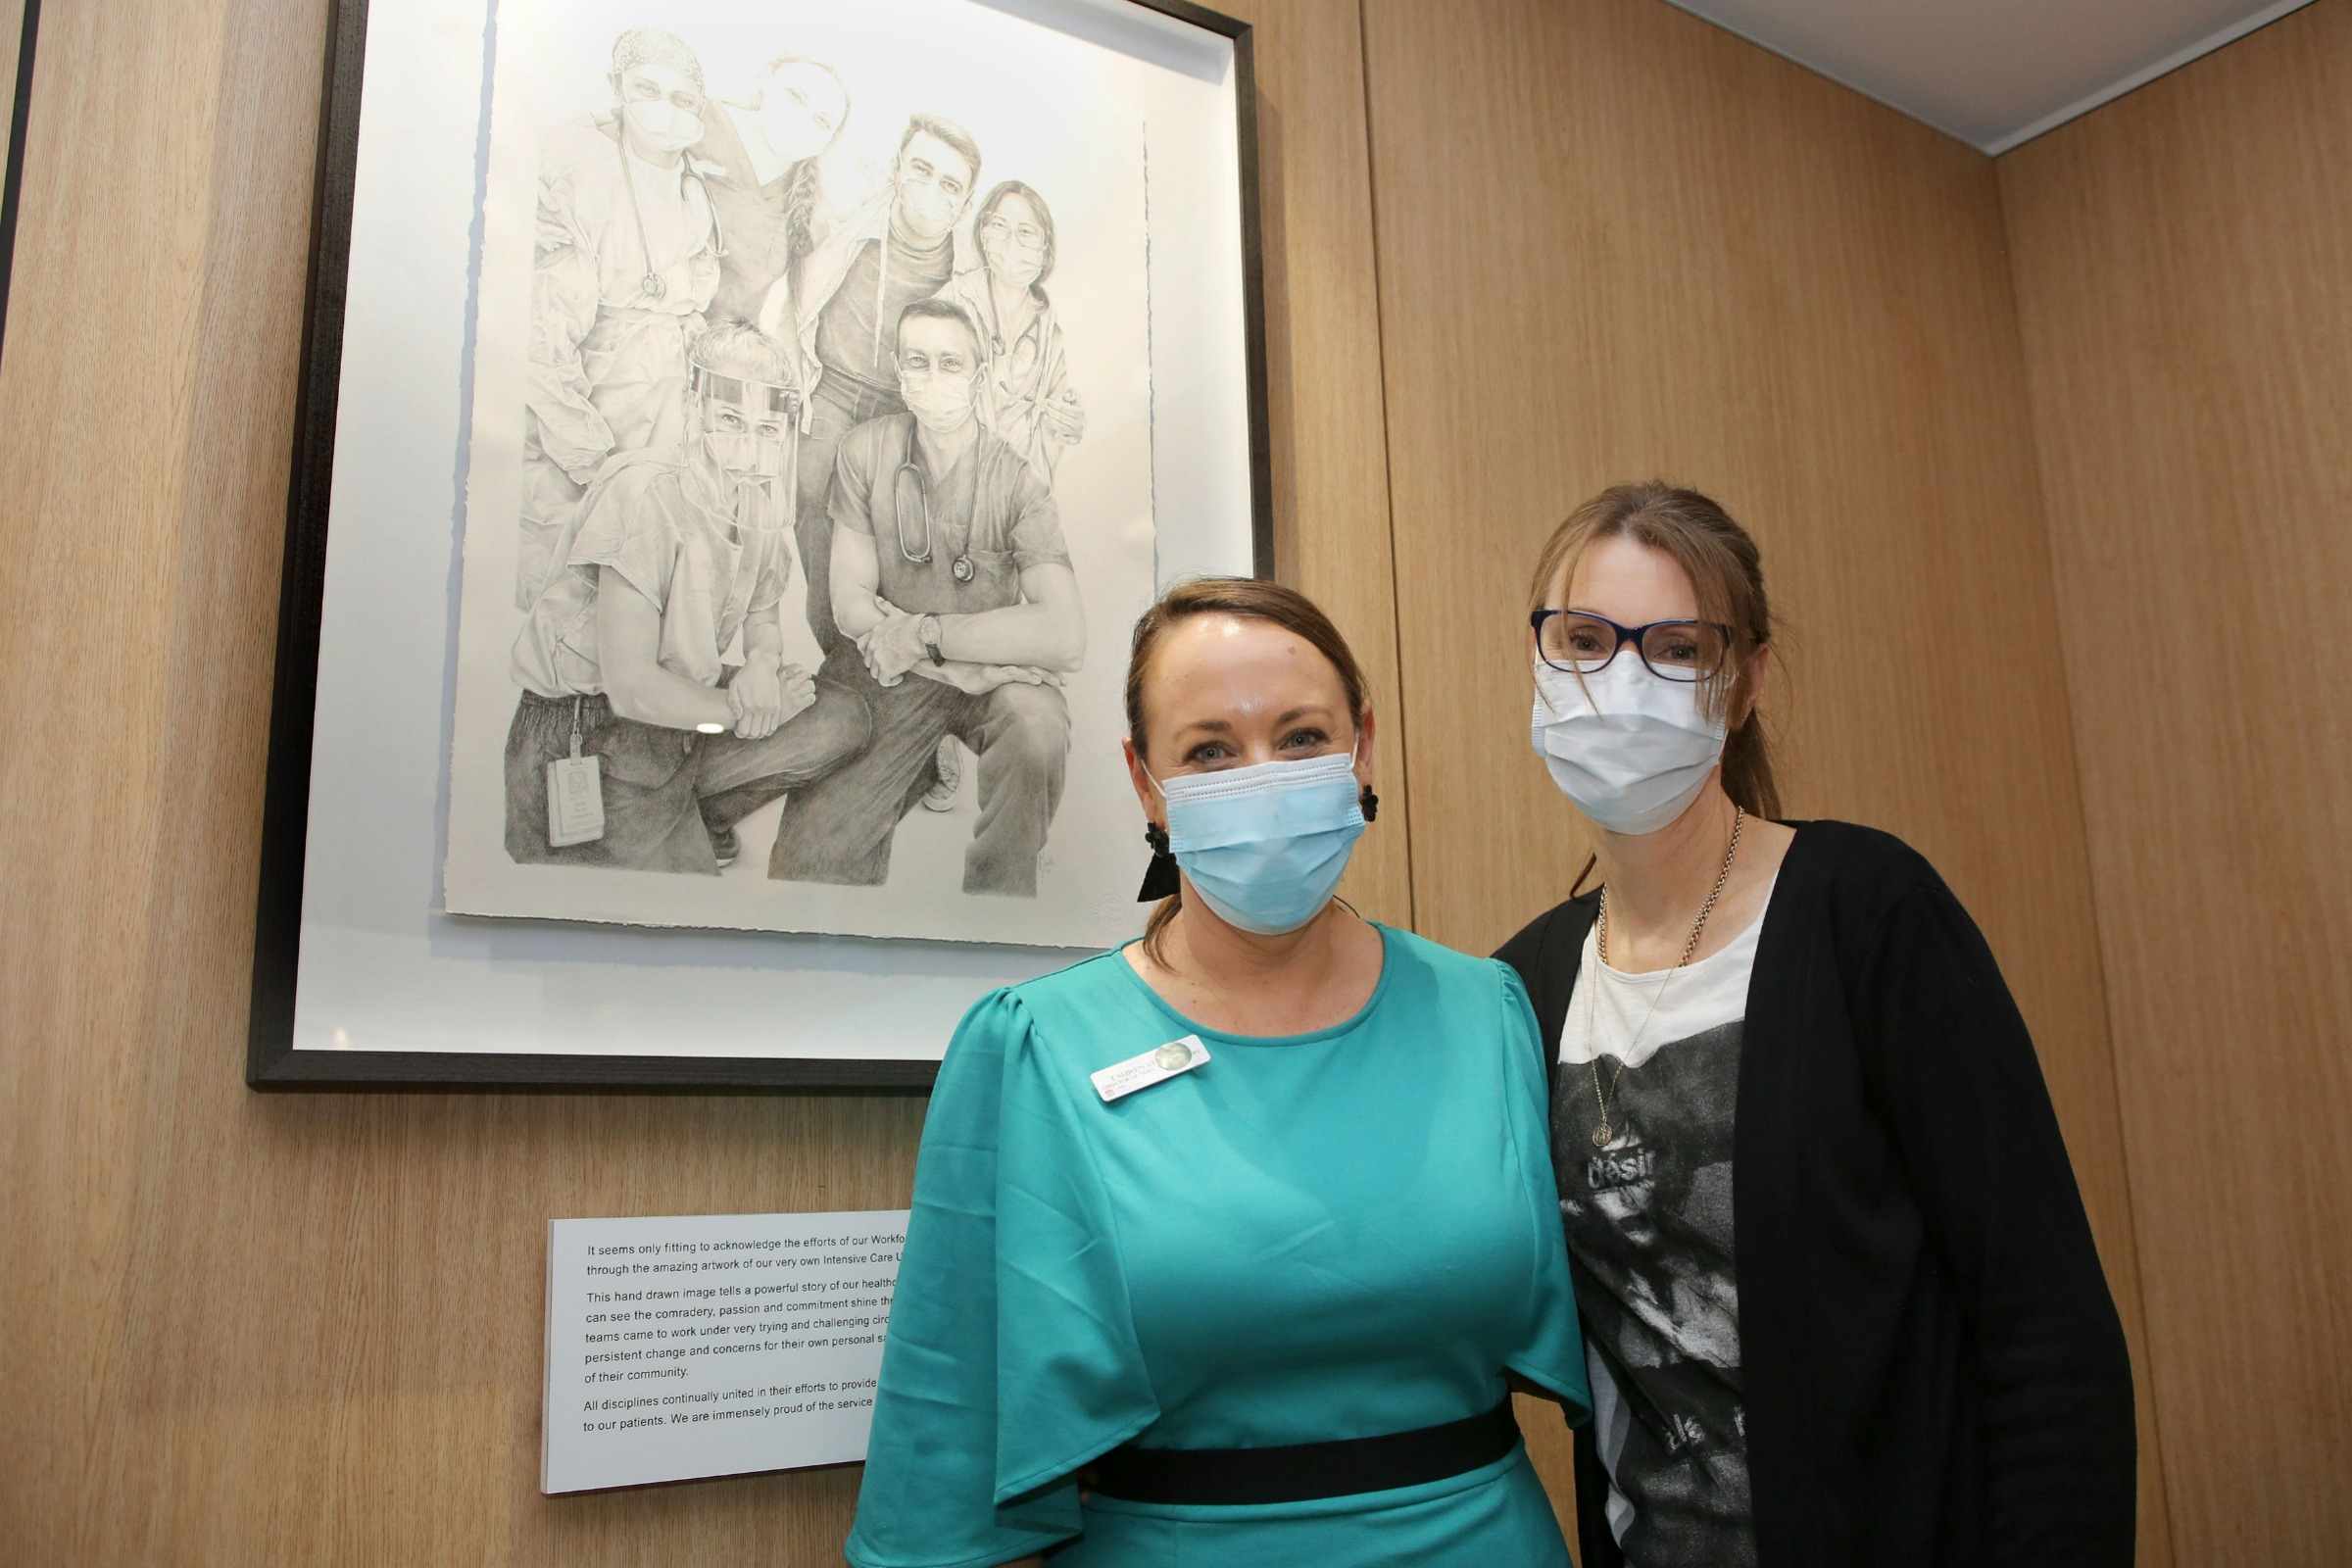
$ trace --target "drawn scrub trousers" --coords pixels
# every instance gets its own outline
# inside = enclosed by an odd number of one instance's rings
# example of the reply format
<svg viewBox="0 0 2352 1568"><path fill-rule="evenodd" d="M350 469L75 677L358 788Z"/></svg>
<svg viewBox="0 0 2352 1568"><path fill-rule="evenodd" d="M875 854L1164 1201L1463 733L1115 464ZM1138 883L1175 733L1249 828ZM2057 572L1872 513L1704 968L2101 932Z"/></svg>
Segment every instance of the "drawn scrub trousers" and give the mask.
<svg viewBox="0 0 2352 1568"><path fill-rule="evenodd" d="M1409 1563L1425 1568L1566 1568L1568 1551L1522 1446L1483 1468L1416 1487L1293 1503L1205 1506L1079 1497L1078 1468L1118 1445L1196 1449L1287 1446L1408 1431L1480 1415L1504 1398L1506 1367L1565 1396L1580 1421L1589 1407L1584 1359L1552 1181L1535 1020L1517 978L1503 967L1383 927L1384 970L1367 1005L1337 1027L1293 1037L1235 1037L1200 1026L1165 1004L1115 952L984 999L966 1017L948 1052L926 1122L850 1560L858 1568L982 1568L1068 1542L1054 1568L1351 1568ZM1209 1061L1105 1104L1090 1075L1191 1034Z"/></svg>

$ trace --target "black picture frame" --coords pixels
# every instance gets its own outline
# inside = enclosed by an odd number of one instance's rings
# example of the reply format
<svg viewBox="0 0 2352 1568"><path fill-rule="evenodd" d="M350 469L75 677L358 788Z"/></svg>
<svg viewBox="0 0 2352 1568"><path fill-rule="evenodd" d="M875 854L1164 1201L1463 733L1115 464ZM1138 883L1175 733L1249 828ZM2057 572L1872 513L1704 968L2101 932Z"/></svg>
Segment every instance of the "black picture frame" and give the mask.
<svg viewBox="0 0 2352 1568"><path fill-rule="evenodd" d="M4 174L0 174L0 350L4 350L7 312L24 174L25 138L28 128L41 0L24 0Z"/></svg>
<svg viewBox="0 0 2352 1568"><path fill-rule="evenodd" d="M937 1076L937 1060L469 1053L297 1051L293 1042L330 498L368 28L368 0L336 0L327 35L312 220L312 238L288 499L263 817L246 1071L247 1086L262 1091L812 1092L923 1093ZM1102 0L1153 12L1232 40L1237 117L1252 553L1256 576L1273 576L1272 467L1252 25L1186 0ZM7 216L13 219L16 162L21 155L25 94L20 81ZM27 0L27 41L38 2Z"/></svg>

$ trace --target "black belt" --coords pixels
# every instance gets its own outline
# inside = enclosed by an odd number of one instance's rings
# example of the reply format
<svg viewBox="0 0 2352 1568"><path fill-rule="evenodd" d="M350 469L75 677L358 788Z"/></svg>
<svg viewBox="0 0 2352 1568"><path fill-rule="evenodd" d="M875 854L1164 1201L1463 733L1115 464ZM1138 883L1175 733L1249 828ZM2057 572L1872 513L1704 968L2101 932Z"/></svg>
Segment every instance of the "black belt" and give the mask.
<svg viewBox="0 0 2352 1568"><path fill-rule="evenodd" d="M1129 1444L1102 1454L1093 1467L1092 1490L1109 1497L1149 1503L1233 1505L1283 1503L1391 1490L1444 1480L1492 1464L1507 1456L1521 1439L1508 1396L1486 1413L1449 1423L1372 1437L1274 1446L1222 1449L1148 1448Z"/></svg>

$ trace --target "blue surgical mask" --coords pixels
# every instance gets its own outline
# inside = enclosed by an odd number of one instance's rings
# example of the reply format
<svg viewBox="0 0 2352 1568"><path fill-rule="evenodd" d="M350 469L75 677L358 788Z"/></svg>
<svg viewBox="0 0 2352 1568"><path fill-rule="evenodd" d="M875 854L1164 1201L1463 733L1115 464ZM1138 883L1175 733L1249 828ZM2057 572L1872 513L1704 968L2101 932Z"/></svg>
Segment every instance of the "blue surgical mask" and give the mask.
<svg viewBox="0 0 2352 1568"><path fill-rule="evenodd" d="M1339 753L1298 761L1273 761L1245 767L1175 777L1158 786L1167 803L1169 849L1199 894L1219 917L1241 930L1263 935L1287 934L1313 919L1328 904L1364 826L1352 754Z"/></svg>

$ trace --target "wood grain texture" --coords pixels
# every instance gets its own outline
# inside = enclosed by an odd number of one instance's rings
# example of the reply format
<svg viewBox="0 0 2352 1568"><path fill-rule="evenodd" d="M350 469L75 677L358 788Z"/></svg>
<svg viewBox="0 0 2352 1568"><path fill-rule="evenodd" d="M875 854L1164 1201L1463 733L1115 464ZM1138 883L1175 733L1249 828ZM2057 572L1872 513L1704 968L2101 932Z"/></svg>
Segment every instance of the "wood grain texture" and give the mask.
<svg viewBox="0 0 2352 1568"><path fill-rule="evenodd" d="M1677 11L1642 0L1365 0L1402 668L1406 673L1415 908L1423 935L1485 951L1565 894L1584 852L1570 812L1528 749L1526 579L1540 542L1573 506L1612 481L1660 475L1708 490L1758 535L1784 623L1785 679L1772 699L1791 813L1856 818L1899 833L1935 860L1985 929L2033 1027L2128 1331L2140 1344L2137 1280L2066 688L2049 628L2055 611L1995 171L1984 156ZM2143 1486L2143 1562L2170 1561L2158 1487ZM2145 1459L2158 1453L2142 1397Z"/></svg>
<svg viewBox="0 0 2352 1568"><path fill-rule="evenodd" d="M0 167L4 167L13 131L13 109L24 20L24 0L0 0L0 105L8 106L0 109Z"/></svg>
<svg viewBox="0 0 2352 1568"><path fill-rule="evenodd" d="M1379 726L1375 756L1385 807L1378 823L1360 842L1340 892L1368 917L1410 928L1415 924L1408 853L1409 827L1387 481L1385 421L1362 59L1356 0L1250 0L1220 7L1255 27L1276 511L1279 518L1277 576L1313 597L1340 625L1365 671Z"/></svg>
<svg viewBox="0 0 2352 1568"><path fill-rule="evenodd" d="M836 1563L856 1497L853 1468L556 1499L537 1495L545 1222L552 1216L903 1206L923 1105L913 1098L249 1094L240 1082L258 826L325 13L321 0L49 0L0 412L14 438L0 454L0 667L9 671L11 742L0 750L0 1168L12 1242L0 1294L0 1558L50 1568L472 1564ZM1257 60L1267 116L1278 507L1292 529L1283 567L1345 620L1387 695L1396 689L1356 15L1349 3L1269 6ZM1354 883L1368 911L1410 919L1399 791ZM1347 364L1357 368L1342 385L1291 372L1298 355Z"/></svg>
<svg viewBox="0 0 2352 1568"><path fill-rule="evenodd" d="M2000 168L2032 382L2104 956L2173 1524L2181 1560L2323 1568L2352 1561L2352 1514L2337 1479L2352 1458L2352 1266L2342 1236L2352 1217L2352 1071L2344 1032L2352 1012L2351 729L2339 689L2310 669L2309 637L2342 627L2352 566L2352 6L2332 0L2297 14L2003 158Z"/></svg>

